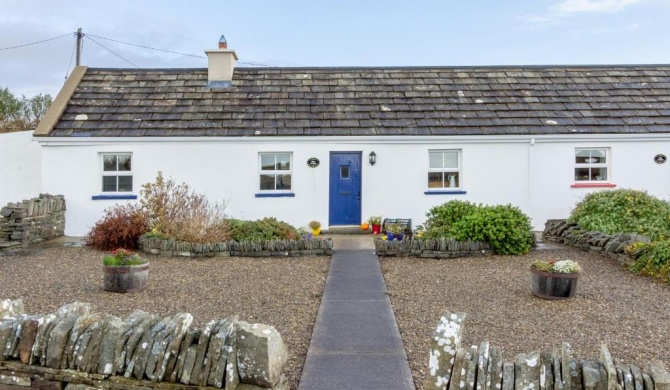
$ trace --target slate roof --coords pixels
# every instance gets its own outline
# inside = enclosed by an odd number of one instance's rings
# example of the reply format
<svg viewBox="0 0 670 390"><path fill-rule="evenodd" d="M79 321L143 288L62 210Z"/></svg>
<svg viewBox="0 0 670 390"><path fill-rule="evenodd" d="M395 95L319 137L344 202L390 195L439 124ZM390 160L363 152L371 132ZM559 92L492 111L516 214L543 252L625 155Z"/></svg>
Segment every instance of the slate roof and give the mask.
<svg viewBox="0 0 670 390"><path fill-rule="evenodd" d="M270 136L473 135L603 133L670 133L670 65L656 66L441 67L393 68L235 68L232 89L207 88L207 69L88 69L49 136Z"/></svg>

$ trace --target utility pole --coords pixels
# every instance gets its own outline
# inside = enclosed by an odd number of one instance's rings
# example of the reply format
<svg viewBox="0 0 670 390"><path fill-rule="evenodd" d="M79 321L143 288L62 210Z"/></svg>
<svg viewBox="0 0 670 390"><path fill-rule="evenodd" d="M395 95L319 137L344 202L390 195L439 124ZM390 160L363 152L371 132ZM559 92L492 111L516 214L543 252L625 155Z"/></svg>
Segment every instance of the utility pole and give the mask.
<svg viewBox="0 0 670 390"><path fill-rule="evenodd" d="M77 33L76 54L76 66L80 66L81 55L82 41L83 36L82 29L83 28L78 28Z"/></svg>

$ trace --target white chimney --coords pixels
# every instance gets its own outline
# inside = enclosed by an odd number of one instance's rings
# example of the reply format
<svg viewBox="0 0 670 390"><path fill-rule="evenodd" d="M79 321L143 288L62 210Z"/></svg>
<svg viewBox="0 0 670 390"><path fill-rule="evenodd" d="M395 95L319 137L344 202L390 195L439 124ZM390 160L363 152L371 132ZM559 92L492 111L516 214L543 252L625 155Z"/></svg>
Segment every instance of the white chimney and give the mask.
<svg viewBox="0 0 670 390"><path fill-rule="evenodd" d="M234 50L227 49L227 43L225 37L222 35L219 42L219 49L204 50L208 57L208 87L215 88L224 88L231 87L235 62L238 58Z"/></svg>

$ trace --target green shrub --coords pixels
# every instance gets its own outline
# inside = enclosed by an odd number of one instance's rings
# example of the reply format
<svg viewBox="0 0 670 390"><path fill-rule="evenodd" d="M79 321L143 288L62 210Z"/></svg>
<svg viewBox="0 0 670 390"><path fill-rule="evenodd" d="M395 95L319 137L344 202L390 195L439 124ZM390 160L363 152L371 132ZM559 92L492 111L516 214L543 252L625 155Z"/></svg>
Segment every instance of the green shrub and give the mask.
<svg viewBox="0 0 670 390"><path fill-rule="evenodd" d="M117 205L105 210L105 215L95 224L86 237L86 245L99 250L110 250L118 248L137 249L137 239L149 230L146 216L137 205L129 204Z"/></svg>
<svg viewBox="0 0 670 390"><path fill-rule="evenodd" d="M301 238L296 228L285 222L279 221L275 218L265 218L257 221L251 221L232 219L228 219L226 222L227 229L232 239L236 241L257 241L283 239L288 240L295 240Z"/></svg>
<svg viewBox="0 0 670 390"><path fill-rule="evenodd" d="M426 229L429 230L439 228L445 228L440 230L448 233L449 230L454 223L461 220L464 216L473 212L481 206L465 201L453 200L438 206L431 208L427 214Z"/></svg>
<svg viewBox="0 0 670 390"><path fill-rule="evenodd" d="M427 239L433 239L445 237L451 237L461 241L469 239L488 242L496 253L505 255L510 254L524 254L529 252L533 241L533 233L529 217L518 208L511 205L484 206L461 201L452 201L432 208L428 214L427 229L422 238Z"/></svg>
<svg viewBox="0 0 670 390"><path fill-rule="evenodd" d="M588 194L582 201L578 203L567 221L577 224L585 230L598 231L609 234L628 233L635 233L647 236L654 240L661 240L670 237L670 203L649 195L643 191L624 189L601 191Z"/></svg>
<svg viewBox="0 0 670 390"><path fill-rule="evenodd" d="M665 240L639 245L642 253L631 267L633 271L644 274L658 277L670 283L670 241Z"/></svg>

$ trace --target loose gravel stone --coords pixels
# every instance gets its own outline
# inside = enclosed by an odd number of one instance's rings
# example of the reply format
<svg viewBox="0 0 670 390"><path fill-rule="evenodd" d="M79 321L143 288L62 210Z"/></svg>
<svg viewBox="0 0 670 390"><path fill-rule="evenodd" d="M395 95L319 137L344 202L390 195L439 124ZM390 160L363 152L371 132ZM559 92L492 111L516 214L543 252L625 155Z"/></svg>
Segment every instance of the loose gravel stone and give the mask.
<svg viewBox="0 0 670 390"><path fill-rule="evenodd" d="M670 335L670 286L654 279L633 274L614 260L597 254L568 249L534 251L524 256L496 256L445 260L406 258L382 258L381 262L388 291L409 359L416 387L421 389L427 372L431 336L444 310L467 313L463 334L463 346L476 345L485 340L502 349L508 362L518 354L541 350L560 349L563 340L571 345L573 357L581 359L599 357L601 341L606 343L612 355L619 363L632 364L645 367L647 362L655 358L670 365L670 349L666 347ZM534 297L530 291L529 266L535 259L577 260L583 268L575 298L561 301L550 301Z"/></svg>
<svg viewBox="0 0 670 390"><path fill-rule="evenodd" d="M194 326L203 327L207 321L238 315L241 320L276 326L290 352L286 371L290 388L295 389L298 383L324 288L330 259L326 257L276 258L209 258L197 259L155 256L147 255L150 265L148 290L140 293L124 294L107 292L102 289L103 280L102 259L106 253L85 248L58 248L54 249L25 251L25 255L0 256L0 300L23 298L26 313L51 313L63 305L77 301L90 303L93 312L105 313L124 318L138 308L162 318L180 313L191 313L195 317Z"/></svg>

